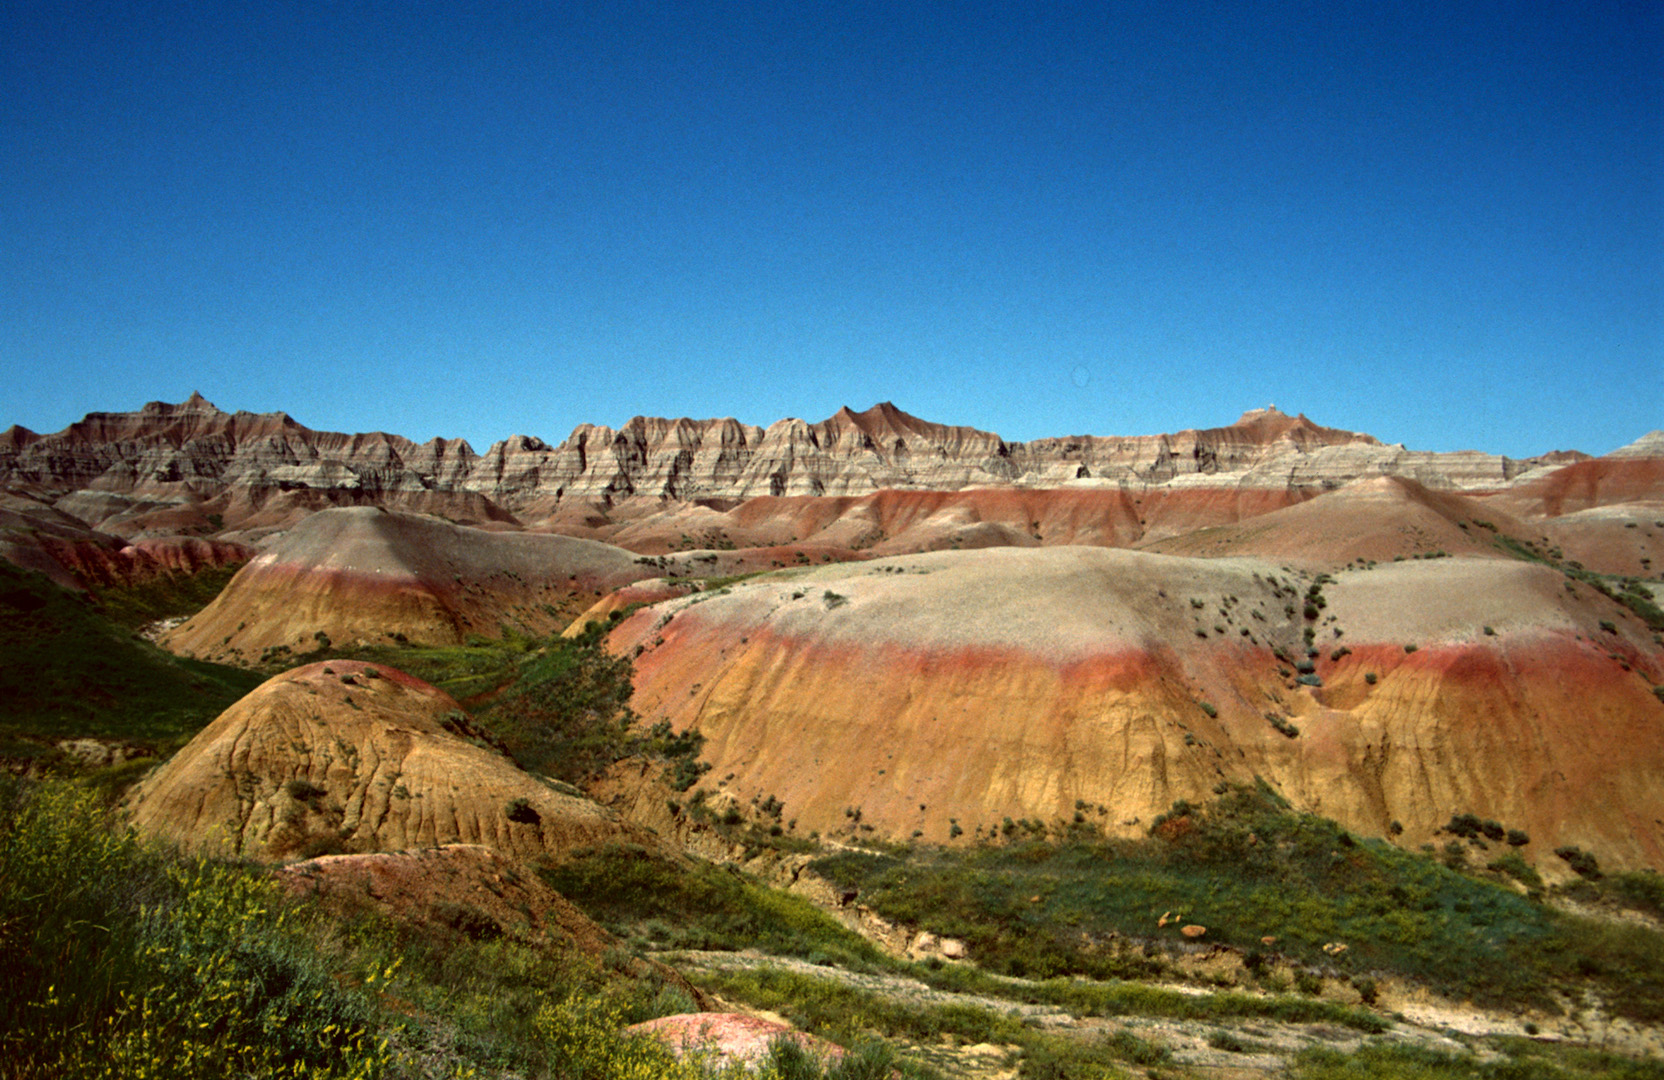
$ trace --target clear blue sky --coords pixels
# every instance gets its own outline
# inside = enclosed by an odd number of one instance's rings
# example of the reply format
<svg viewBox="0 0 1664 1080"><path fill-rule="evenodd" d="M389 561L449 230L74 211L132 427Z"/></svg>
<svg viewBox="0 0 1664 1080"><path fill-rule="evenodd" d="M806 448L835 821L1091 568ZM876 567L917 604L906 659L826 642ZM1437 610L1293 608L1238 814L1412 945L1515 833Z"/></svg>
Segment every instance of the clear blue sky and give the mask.
<svg viewBox="0 0 1664 1080"><path fill-rule="evenodd" d="M635 414L817 419L887 399L924 418L991 429L1012 440L1064 434L1141 434L1226 423L1265 403L1422 449L1606 451L1664 424L1664 6L1655 2L979 3L486 3L168 4L9 0L0 14L0 423L55 431L90 410L123 410L200 390L224 409L285 410L314 428L467 437L477 449L515 432L559 440L579 421L617 425Z"/></svg>

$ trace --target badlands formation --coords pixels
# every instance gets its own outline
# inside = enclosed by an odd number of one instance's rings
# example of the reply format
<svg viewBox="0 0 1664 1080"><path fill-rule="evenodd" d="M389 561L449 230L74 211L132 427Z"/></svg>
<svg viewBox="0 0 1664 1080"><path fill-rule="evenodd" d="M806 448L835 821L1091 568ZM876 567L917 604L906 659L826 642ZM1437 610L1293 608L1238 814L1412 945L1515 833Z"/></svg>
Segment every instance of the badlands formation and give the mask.
<svg viewBox="0 0 1664 1080"><path fill-rule="evenodd" d="M788 418L763 429L731 420L634 418L618 430L582 424L558 445L518 435L477 454L465 441L436 439L421 445L387 434L351 435L312 431L284 414L226 414L195 394L176 406L155 401L134 413L96 413L56 434L42 435L14 426L0 433L0 485L108 533L130 539L207 529L232 539L255 540L328 506L367 505L439 515L468 525L533 527L606 539L644 518L695 503L722 512L755 497L864 496L891 490L953 492L979 487L1053 490L1083 485L1133 491L1238 489L1269 493L1270 502L1313 494L1361 478L1393 474L1452 491L1495 492L1587 455L1559 452L1521 461L1479 453L1419 453L1268 409L1250 412L1228 427L1126 438L1089 436L1008 443L994 433L921 421L885 402L858 414L846 408L818 424Z"/></svg>
<svg viewBox="0 0 1664 1080"><path fill-rule="evenodd" d="M485 745L455 701L438 689L391 668L351 661L305 665L271 678L217 718L163 766L144 780L133 796L135 828L190 849L266 861L327 851L368 852L450 844L482 844L519 858L562 853L583 846L641 837L589 800L567 794L519 769L509 758Z"/></svg>
<svg viewBox="0 0 1664 1080"><path fill-rule="evenodd" d="M1265 780L1296 804L1363 832L1422 844L1455 814L1472 813L1529 833L1538 854L1568 843L1594 850L1611 866L1664 866L1664 705L1651 690L1664 679L1661 651L1647 627L1624 607L1542 565L1493 558L1416 561L1338 572L1319 589L1320 617L1303 618L1313 579L1259 558L1189 559L1095 547L924 554L777 574L635 611L612 633L614 646L636 654L638 712L705 733L705 757L742 797L761 791L780 801L801 830L846 831L857 821L886 835L939 841L998 830L1006 818L1066 822L1083 807L1112 832L1136 836L1176 800L1205 801L1218 783Z"/></svg>
<svg viewBox="0 0 1664 1080"><path fill-rule="evenodd" d="M0 432L0 554L77 584L249 560L220 597L164 640L174 651L241 664L298 662L321 644L455 643L475 634L550 633L578 615L619 615L609 645L635 661L638 714L705 735L706 786L720 800L778 799L798 829L966 840L1018 818L1068 822L1078 813L1114 832L1137 833L1176 799L1205 800L1220 782L1264 779L1293 802L1367 834L1427 843L1452 815L1470 813L1531 835L1523 854L1549 876L1566 872L1550 851L1575 844L1616 868L1664 865L1664 621L1655 615L1664 556L1664 434L1599 458L1559 451L1520 461L1476 452L1426 454L1264 409L1223 427L1164 435L1007 441L991 433L924 422L886 404L813 423L634 419L617 430L582 425L557 446L519 435L477 454L464 442L316 432L281 414L226 414L196 396L123 414L94 414L60 433ZM500 819L512 785L485 756L431 770L420 761L477 749L442 729L452 703L396 678L311 666L276 678L211 726L140 793L153 827L274 856L326 825L365 850L409 842L480 841L520 851L546 844L537 828ZM622 828L536 802L540 821L610 836ZM441 772L478 778L489 797L453 793ZM291 777L328 792L315 807L284 792ZM428 777L419 806L386 793ZM351 696L321 716L301 706Z"/></svg>

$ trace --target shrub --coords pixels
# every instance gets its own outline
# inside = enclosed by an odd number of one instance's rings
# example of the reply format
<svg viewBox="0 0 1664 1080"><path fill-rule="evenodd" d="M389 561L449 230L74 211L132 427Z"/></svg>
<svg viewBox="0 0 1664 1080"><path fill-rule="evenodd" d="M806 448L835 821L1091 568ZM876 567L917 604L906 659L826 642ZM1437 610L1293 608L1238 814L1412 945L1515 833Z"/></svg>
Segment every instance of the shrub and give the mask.
<svg viewBox="0 0 1664 1080"><path fill-rule="evenodd" d="M1456 836L1468 839L1478 838L1482 830L1482 824L1475 814L1468 813L1453 815L1443 830Z"/></svg>
<svg viewBox="0 0 1664 1080"><path fill-rule="evenodd" d="M506 815L509 821L526 824L537 825L541 822L541 815L526 797L515 797L508 802L505 808Z"/></svg>
<svg viewBox="0 0 1664 1080"><path fill-rule="evenodd" d="M691 757L678 758L664 778L672 790L679 792L685 792L696 783L704 773L709 771L712 766L707 762L703 762Z"/></svg>
<svg viewBox="0 0 1664 1080"><path fill-rule="evenodd" d="M303 778L297 778L287 781L284 785L285 793L292 799L298 802L311 802L322 798L327 795L327 791Z"/></svg>
<svg viewBox="0 0 1664 1080"><path fill-rule="evenodd" d="M1508 875L1529 889L1541 889L1544 884L1540 876L1523 858L1518 852L1512 851L1487 864L1487 869Z"/></svg>
<svg viewBox="0 0 1664 1080"><path fill-rule="evenodd" d="M1554 849L1554 853L1568 864L1570 868L1580 876L1592 881L1600 879L1603 875L1599 868L1598 861L1592 853L1585 852L1575 846L1568 845Z"/></svg>
<svg viewBox="0 0 1664 1080"><path fill-rule="evenodd" d="M652 1037L622 1037L618 1031L627 1024L622 1008L613 1002L587 995L570 995L559 1002L544 1005L533 1019L533 1028L543 1042L555 1075L587 1078L664 1078L668 1080L703 1080L704 1071L696 1055L679 1061L668 1047Z"/></svg>
<svg viewBox="0 0 1664 1080"><path fill-rule="evenodd" d="M651 751L656 744L650 731L645 746L641 735L631 730L636 720L630 708L632 666L628 658L610 656L602 646L603 625L595 622L575 639L549 638L536 651L502 658L503 645L486 644L473 652L485 664L494 656L508 668L509 686L476 716L477 730L471 729L464 735L482 736L528 771L574 783L637 751Z"/></svg>

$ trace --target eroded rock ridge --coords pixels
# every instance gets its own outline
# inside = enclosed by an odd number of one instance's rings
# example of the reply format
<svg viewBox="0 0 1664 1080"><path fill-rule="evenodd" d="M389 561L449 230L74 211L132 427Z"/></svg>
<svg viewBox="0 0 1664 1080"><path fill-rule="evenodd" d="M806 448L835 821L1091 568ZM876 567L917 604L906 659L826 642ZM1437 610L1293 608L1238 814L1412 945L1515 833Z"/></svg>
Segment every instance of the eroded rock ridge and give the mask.
<svg viewBox="0 0 1664 1080"><path fill-rule="evenodd" d="M571 502L608 508L632 498L724 501L766 496L862 495L886 489L952 491L981 486L1053 487L1093 483L1138 487L1201 484L1272 488L1333 487L1362 477L1400 475L1431 487L1469 491L1500 489L1540 467L1567 464L1587 455L1559 453L1521 460L1476 452L1420 453L1269 408L1248 412L1231 426L1138 437L1080 436L1011 443L991 432L926 422L885 402L858 413L846 408L817 424L789 418L762 428L732 420L634 418L620 428L582 424L557 446L530 436L514 436L478 454L463 440L434 439L422 444L394 435L316 432L283 413L225 413L195 393L179 405L153 402L132 413L94 413L56 434L41 435L16 426L0 433L0 484L107 531L128 538L184 532L281 529L327 506L370 504L432 514L471 524L536 524Z"/></svg>

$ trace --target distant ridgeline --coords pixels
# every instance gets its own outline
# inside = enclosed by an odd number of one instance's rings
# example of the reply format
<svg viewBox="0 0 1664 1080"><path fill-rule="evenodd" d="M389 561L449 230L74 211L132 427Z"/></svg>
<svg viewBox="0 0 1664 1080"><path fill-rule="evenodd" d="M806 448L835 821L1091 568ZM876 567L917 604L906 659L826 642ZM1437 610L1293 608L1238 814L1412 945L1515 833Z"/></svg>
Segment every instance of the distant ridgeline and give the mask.
<svg viewBox="0 0 1664 1080"><path fill-rule="evenodd" d="M1476 452L1417 452L1266 408L1249 412L1232 425L1165 435L1122 437L1081 436L1009 443L993 433L926 422L883 402L857 414L846 408L817 424L789 418L762 428L731 420L633 418L620 429L582 424L558 445L518 435L477 454L465 441L437 439L421 444L383 433L353 435L313 431L284 414L224 413L195 393L180 405L153 402L131 413L94 413L56 434L42 435L14 426L0 434L0 485L118 535L224 531L258 518L257 525L284 526L301 513L333 505L375 505L437 514L465 523L538 524L576 501L605 512L634 497L727 503L762 496L860 496L883 490L955 491L988 486L1029 488L1202 486L1319 491L1365 477L1398 476L1435 488L1475 492L1504 490L1542 471L1586 460L1587 455L1565 451L1520 461Z"/></svg>

